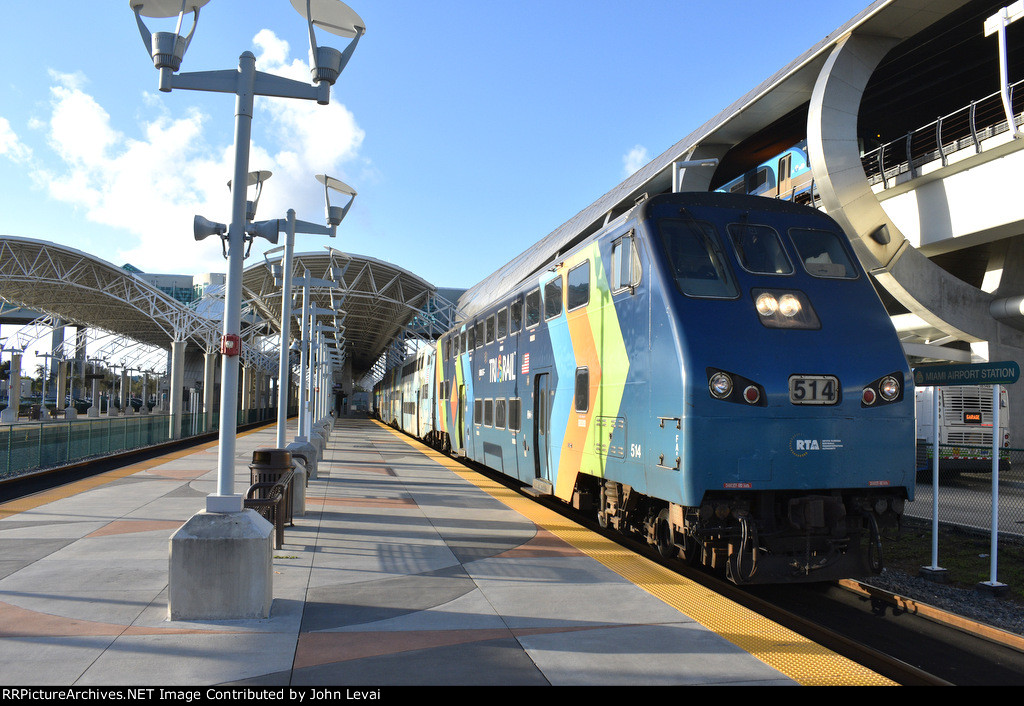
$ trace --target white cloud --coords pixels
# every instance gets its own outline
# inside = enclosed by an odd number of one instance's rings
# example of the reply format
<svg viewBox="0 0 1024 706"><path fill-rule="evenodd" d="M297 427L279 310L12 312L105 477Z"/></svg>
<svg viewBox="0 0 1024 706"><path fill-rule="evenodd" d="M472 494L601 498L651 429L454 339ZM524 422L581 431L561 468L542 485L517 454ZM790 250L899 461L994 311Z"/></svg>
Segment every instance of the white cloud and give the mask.
<svg viewBox="0 0 1024 706"><path fill-rule="evenodd" d="M197 244L192 238L192 220L198 214L220 222L230 221L230 198L226 184L233 172L234 145L212 145L207 142L211 118L192 108L174 116L166 106L141 125L140 135L134 138L115 128L109 113L84 89L86 83L81 75L52 74L51 114L46 124L48 142L60 161L54 166L36 168L33 178L47 188L52 198L75 206L88 221L114 228L110 237L120 238L114 264L129 263L150 272L188 273L225 270L220 244L212 237ZM292 207L301 219L320 221L323 213L322 193L313 175L325 172L344 180L343 167L356 161L364 135L351 112L335 100L325 107L310 101L257 97L253 131L267 144L252 141L249 170L265 169L274 172L260 201L257 219L281 217ZM288 45L266 29L256 36L259 69L310 82L306 62L288 59ZM0 155L16 156L19 143L5 121L0 122ZM262 250L272 246L262 240Z"/></svg>
<svg viewBox="0 0 1024 706"><path fill-rule="evenodd" d="M21 141L11 127L7 119L0 117L0 156L4 156L17 163L21 163L29 161L32 155L31 149Z"/></svg>
<svg viewBox="0 0 1024 706"><path fill-rule="evenodd" d="M647 164L650 160L647 149L640 145L635 145L627 154L623 156L624 175L628 177Z"/></svg>

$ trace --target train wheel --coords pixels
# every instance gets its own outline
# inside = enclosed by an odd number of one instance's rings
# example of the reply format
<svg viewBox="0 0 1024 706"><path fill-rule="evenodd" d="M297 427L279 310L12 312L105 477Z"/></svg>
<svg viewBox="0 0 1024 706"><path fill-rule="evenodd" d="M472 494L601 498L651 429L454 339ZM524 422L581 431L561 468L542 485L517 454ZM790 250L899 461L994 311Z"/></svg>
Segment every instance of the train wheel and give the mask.
<svg viewBox="0 0 1024 706"><path fill-rule="evenodd" d="M670 559L675 558L678 553L678 548L675 544L674 531L669 521L669 513L668 508L663 508L655 520L654 536L656 549L663 558Z"/></svg>

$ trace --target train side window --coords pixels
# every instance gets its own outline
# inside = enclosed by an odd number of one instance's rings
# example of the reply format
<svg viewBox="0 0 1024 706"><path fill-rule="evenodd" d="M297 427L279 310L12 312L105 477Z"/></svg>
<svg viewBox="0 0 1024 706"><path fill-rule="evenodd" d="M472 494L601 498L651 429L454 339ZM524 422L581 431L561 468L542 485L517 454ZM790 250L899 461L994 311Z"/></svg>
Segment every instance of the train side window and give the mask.
<svg viewBox="0 0 1024 706"><path fill-rule="evenodd" d="M775 187L774 178L770 170L764 166L760 166L752 176L749 193L753 195L758 195L767 191Z"/></svg>
<svg viewBox="0 0 1024 706"><path fill-rule="evenodd" d="M506 399L495 399L494 426L497 429L505 429L506 425Z"/></svg>
<svg viewBox="0 0 1024 706"><path fill-rule="evenodd" d="M523 303L522 299L517 297L517 299L510 305L510 333L517 333L522 329L523 309Z"/></svg>
<svg viewBox="0 0 1024 706"><path fill-rule="evenodd" d="M492 344L495 340L495 316L491 315L486 319L485 328L485 340L486 344Z"/></svg>
<svg viewBox="0 0 1024 706"><path fill-rule="evenodd" d="M750 224L729 224L727 228L733 246L742 267L748 271L761 274L793 274L793 267L777 232L772 227Z"/></svg>
<svg viewBox="0 0 1024 706"><path fill-rule="evenodd" d="M562 310L562 280L561 276L557 276L544 285L544 311L545 319L548 320L555 318L561 314Z"/></svg>
<svg viewBox="0 0 1024 706"><path fill-rule="evenodd" d="M467 343L468 347L467 350L472 351L476 346L476 327L471 324L468 328L468 339Z"/></svg>
<svg viewBox="0 0 1024 706"><path fill-rule="evenodd" d="M612 261L611 284L613 292L638 285L640 281L640 264L632 233L614 241L612 245Z"/></svg>
<svg viewBox="0 0 1024 706"><path fill-rule="evenodd" d="M490 427L493 426L494 418L494 401L491 399L486 399L484 402L483 420L484 426Z"/></svg>
<svg viewBox="0 0 1024 706"><path fill-rule="evenodd" d="M497 323L497 339L500 340L504 339L508 334L508 308L503 308L498 312L496 321Z"/></svg>
<svg viewBox="0 0 1024 706"><path fill-rule="evenodd" d="M568 274L567 289L567 310L571 311L578 308L585 306L589 303L590 287L590 260L586 261L571 269Z"/></svg>
<svg viewBox="0 0 1024 706"><path fill-rule="evenodd" d="M481 348L484 344L484 321L478 321L475 326L475 333L476 341L475 348Z"/></svg>
<svg viewBox="0 0 1024 706"><path fill-rule="evenodd" d="M541 304L539 288L528 293L526 297L526 324L527 328L537 325L540 321L540 306Z"/></svg>
<svg viewBox="0 0 1024 706"><path fill-rule="evenodd" d="M789 233L805 270L814 277L856 279L858 274L837 234L833 232L824 230L791 228Z"/></svg>
<svg viewBox="0 0 1024 706"><path fill-rule="evenodd" d="M478 425L481 424L483 417L483 400L478 399L474 401L474 423Z"/></svg>
<svg viewBox="0 0 1024 706"><path fill-rule="evenodd" d="M460 354L464 354L469 350L468 345L468 332L464 330L461 334L460 339Z"/></svg>
<svg viewBox="0 0 1024 706"><path fill-rule="evenodd" d="M680 291L687 296L702 298L719 298L732 299L739 296L739 289L723 254L717 232L712 224L688 219L661 219L657 224L660 240L672 274Z"/></svg>
<svg viewBox="0 0 1024 706"><path fill-rule="evenodd" d="M589 369L585 367L576 369L575 386L575 400L574 407L576 412L586 412L589 408Z"/></svg>
<svg viewBox="0 0 1024 706"><path fill-rule="evenodd" d="M508 429L511 431L519 431L520 429L521 400L517 398L508 399L508 410L507 419Z"/></svg>

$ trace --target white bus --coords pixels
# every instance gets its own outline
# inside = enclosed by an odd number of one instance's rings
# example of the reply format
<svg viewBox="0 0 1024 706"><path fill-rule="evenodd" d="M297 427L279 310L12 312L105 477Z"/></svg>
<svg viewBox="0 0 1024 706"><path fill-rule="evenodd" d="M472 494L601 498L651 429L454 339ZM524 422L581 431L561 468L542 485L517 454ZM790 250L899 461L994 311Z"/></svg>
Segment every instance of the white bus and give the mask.
<svg viewBox="0 0 1024 706"><path fill-rule="evenodd" d="M975 386L953 386L938 388L939 399L938 418L939 427L940 469L967 471L991 471L993 422L992 397L992 386L979 385ZM936 387L922 387L916 389L917 467L919 471L932 470L931 445L934 439L933 426L933 397ZM1000 457L1000 468L1008 467L1010 441L1008 397L1006 388L1000 385L999 400L999 435L1001 452Z"/></svg>

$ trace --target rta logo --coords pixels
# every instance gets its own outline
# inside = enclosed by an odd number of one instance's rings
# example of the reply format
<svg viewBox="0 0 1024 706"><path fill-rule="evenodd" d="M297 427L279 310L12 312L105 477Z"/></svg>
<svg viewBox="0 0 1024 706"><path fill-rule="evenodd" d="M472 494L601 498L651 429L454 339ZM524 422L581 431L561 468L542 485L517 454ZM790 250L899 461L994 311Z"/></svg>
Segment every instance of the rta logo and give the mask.
<svg viewBox="0 0 1024 706"><path fill-rule="evenodd" d="M795 436L791 438L789 445L791 453L795 456L800 457L805 457L811 450L815 451L820 450L820 445L818 440L814 439L800 439Z"/></svg>

